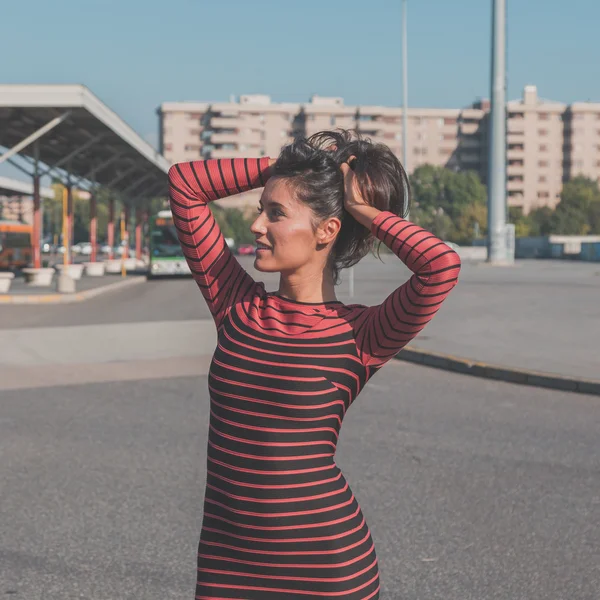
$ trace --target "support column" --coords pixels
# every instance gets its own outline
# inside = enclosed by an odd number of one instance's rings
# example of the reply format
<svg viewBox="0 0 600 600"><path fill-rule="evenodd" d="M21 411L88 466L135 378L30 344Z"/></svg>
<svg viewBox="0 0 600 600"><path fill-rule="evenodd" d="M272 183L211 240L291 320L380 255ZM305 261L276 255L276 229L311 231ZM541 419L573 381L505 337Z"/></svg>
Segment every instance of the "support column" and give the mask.
<svg viewBox="0 0 600 600"><path fill-rule="evenodd" d="M109 197L108 206L109 212L108 216L107 233L107 243L110 249L109 252L109 259L114 259L114 249L113 251L115 240L115 225L114 221L115 211L115 201L112 195Z"/></svg>
<svg viewBox="0 0 600 600"><path fill-rule="evenodd" d="M33 219L32 254L33 260L33 267L39 270L42 266L41 261L41 224L40 179L37 173L37 165L36 167L36 173L33 179L33 206L34 210Z"/></svg>
<svg viewBox="0 0 600 600"><path fill-rule="evenodd" d="M73 189L70 182L66 186L67 194L67 198L65 216L65 224L63 228L63 245L65 248L65 257L64 264L67 265L71 264L71 237L72 227L71 222L73 219Z"/></svg>
<svg viewBox="0 0 600 600"><path fill-rule="evenodd" d="M148 208L145 208L143 212L143 229L142 240L143 240L142 244L143 248L147 248L149 252L149 223L150 213Z"/></svg>
<svg viewBox="0 0 600 600"><path fill-rule="evenodd" d="M90 237L91 251L90 262L97 262L97 211L96 196L95 191L92 191L90 199Z"/></svg>
<svg viewBox="0 0 600 600"><path fill-rule="evenodd" d="M124 205L122 212L122 224L121 231L122 233L121 242L126 242L123 246L123 259L129 258L129 211L127 205Z"/></svg>
<svg viewBox="0 0 600 600"><path fill-rule="evenodd" d="M135 223L135 246L136 258L139 262L142 258L142 212L139 206L136 210Z"/></svg>
<svg viewBox="0 0 600 600"><path fill-rule="evenodd" d="M74 226L73 203L73 189L70 183L67 187L67 225L68 247L70 251L74 242L73 235Z"/></svg>
<svg viewBox="0 0 600 600"><path fill-rule="evenodd" d="M41 219L40 181L39 168L39 145L37 141L34 144L34 163L33 186L33 224L32 251L33 267L37 269L41 268L41 230L42 226Z"/></svg>

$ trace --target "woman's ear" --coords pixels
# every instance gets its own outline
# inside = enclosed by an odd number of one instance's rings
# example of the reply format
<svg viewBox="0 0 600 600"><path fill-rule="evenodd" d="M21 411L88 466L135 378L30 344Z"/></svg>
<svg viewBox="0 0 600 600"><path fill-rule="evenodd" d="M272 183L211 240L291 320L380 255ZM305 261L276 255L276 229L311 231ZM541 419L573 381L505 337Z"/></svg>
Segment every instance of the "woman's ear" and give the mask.
<svg viewBox="0 0 600 600"><path fill-rule="evenodd" d="M317 242L320 244L328 244L335 240L341 228L341 221L338 217L333 217L323 221L319 226L317 230Z"/></svg>

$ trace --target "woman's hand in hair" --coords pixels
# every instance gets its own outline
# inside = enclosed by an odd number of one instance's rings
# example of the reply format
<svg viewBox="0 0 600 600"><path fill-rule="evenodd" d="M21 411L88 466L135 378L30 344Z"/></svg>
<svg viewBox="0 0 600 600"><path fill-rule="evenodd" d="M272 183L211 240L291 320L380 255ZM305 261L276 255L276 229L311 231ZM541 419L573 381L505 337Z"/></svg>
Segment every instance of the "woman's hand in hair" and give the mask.
<svg viewBox="0 0 600 600"><path fill-rule="evenodd" d="M363 196L356 175L350 166L353 161L357 159L352 155L346 162L342 163L341 168L344 178L344 207L355 219L368 228L373 220L380 211L368 203Z"/></svg>

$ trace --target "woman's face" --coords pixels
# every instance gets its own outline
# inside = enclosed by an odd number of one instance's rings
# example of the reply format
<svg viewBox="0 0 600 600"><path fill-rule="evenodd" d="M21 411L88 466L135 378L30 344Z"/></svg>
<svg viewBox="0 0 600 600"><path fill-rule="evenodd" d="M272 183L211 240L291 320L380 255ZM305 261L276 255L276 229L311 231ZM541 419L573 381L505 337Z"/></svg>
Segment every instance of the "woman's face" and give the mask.
<svg viewBox="0 0 600 600"><path fill-rule="evenodd" d="M288 180L275 177L270 179L265 186L260 201L259 214L250 229L256 237L257 248L254 266L258 271L290 273L297 271L309 264L314 264L317 260L325 264L329 243L333 241L339 230L339 219L328 219L315 229L314 224L314 214L308 206L295 198L292 187ZM333 226L329 221L334 221Z"/></svg>

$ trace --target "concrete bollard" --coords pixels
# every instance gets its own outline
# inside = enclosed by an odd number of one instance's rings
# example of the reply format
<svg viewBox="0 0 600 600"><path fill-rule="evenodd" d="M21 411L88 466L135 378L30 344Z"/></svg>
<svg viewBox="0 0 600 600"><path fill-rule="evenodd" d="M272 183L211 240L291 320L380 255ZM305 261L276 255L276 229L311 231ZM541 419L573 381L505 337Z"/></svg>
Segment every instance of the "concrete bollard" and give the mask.
<svg viewBox="0 0 600 600"><path fill-rule="evenodd" d="M56 270L60 273L66 270L70 278L76 281L81 279L83 271L83 264L72 263L72 264L67 265L65 270L65 265L61 264L55 265Z"/></svg>
<svg viewBox="0 0 600 600"><path fill-rule="evenodd" d="M12 281L14 277L14 273L10 272L0 272L0 293L4 294L8 292L10 288Z"/></svg>
<svg viewBox="0 0 600 600"><path fill-rule="evenodd" d="M76 292L76 288L75 281L68 273L63 271L59 275L57 281L57 287L56 285L57 292L65 294L71 294Z"/></svg>
<svg viewBox="0 0 600 600"><path fill-rule="evenodd" d="M84 264L85 268L85 272L87 276L97 277L105 275L105 262L86 262Z"/></svg>
<svg viewBox="0 0 600 600"><path fill-rule="evenodd" d="M33 268L26 268L22 270L22 272L25 278L26 284L35 287L43 287L50 286L55 272L54 268L43 268L39 269Z"/></svg>

